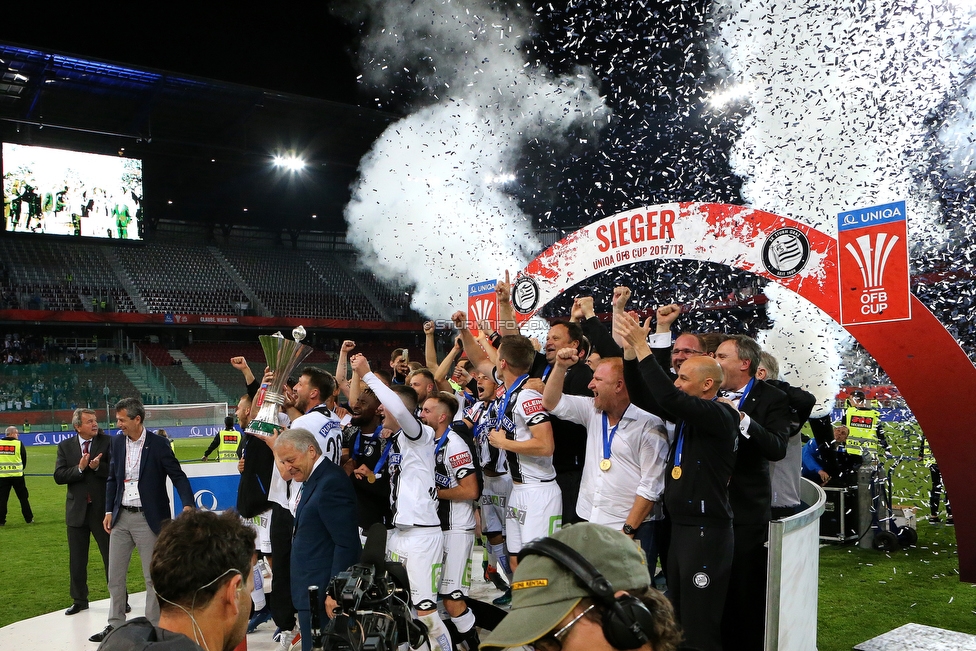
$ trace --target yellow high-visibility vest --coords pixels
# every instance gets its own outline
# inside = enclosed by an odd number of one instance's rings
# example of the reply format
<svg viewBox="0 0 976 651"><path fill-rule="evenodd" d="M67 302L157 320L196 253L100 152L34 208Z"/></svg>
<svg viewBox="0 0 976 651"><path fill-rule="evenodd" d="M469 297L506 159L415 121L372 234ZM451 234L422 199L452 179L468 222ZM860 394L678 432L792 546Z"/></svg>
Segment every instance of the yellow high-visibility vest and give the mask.
<svg viewBox="0 0 976 651"><path fill-rule="evenodd" d="M10 440L0 440L0 478L16 477L20 477L24 476L24 467L22 455L22 444L19 440L14 439Z"/></svg>
<svg viewBox="0 0 976 651"><path fill-rule="evenodd" d="M844 425L848 428L849 434L846 444L848 454L860 454L866 452L877 457L878 449L878 438L877 434L880 423L880 412L875 409L863 409L851 406L845 410Z"/></svg>
<svg viewBox="0 0 976 651"><path fill-rule="evenodd" d="M238 462L237 451L240 440L240 434L235 430L222 430L218 433L220 437L217 450L218 454L218 461L225 462Z"/></svg>

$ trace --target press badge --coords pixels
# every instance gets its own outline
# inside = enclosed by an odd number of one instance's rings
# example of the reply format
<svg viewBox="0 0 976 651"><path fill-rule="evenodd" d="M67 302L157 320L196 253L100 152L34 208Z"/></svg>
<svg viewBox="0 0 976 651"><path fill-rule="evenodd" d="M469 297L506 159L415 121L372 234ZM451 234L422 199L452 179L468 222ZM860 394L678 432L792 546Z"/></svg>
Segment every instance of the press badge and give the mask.
<svg viewBox="0 0 976 651"><path fill-rule="evenodd" d="M140 500L140 494L138 488L138 481L125 480L125 484L123 498L127 501L136 501Z"/></svg>

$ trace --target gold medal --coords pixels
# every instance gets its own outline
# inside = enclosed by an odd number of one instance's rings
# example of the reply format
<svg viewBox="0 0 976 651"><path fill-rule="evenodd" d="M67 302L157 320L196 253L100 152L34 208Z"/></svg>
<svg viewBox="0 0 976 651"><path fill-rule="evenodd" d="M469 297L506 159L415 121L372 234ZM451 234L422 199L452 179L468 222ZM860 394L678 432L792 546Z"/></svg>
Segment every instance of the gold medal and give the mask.
<svg viewBox="0 0 976 651"><path fill-rule="evenodd" d="M612 464L611 460L609 458L605 458L600 461L599 467L600 467L601 471L607 472L611 468Z"/></svg>
<svg viewBox="0 0 976 651"><path fill-rule="evenodd" d="M681 467L679 466L674 466L671 473L673 479L677 480L681 478L682 472Z"/></svg>
<svg viewBox="0 0 976 651"><path fill-rule="evenodd" d="M368 483L372 484L376 482L377 477L374 473L367 471L366 475L365 477Z"/></svg>

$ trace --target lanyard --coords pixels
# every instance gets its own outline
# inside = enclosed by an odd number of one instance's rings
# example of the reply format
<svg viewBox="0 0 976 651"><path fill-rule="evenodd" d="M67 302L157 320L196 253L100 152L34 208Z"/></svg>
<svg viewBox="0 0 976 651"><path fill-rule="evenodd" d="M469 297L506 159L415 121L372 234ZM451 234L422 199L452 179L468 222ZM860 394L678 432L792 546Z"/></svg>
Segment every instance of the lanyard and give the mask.
<svg viewBox="0 0 976 651"><path fill-rule="evenodd" d="M443 435L437 443L434 453L435 459L437 455L443 447L447 440L449 435L452 431L449 426L445 431Z"/></svg>
<svg viewBox="0 0 976 651"><path fill-rule="evenodd" d="M547 365L544 370L541 378L544 382L547 381L548 377L551 372L552 368L552 364L547 364Z"/></svg>
<svg viewBox="0 0 976 651"><path fill-rule="evenodd" d="M508 405L512 396L528 378L528 374L523 374L517 378L506 392L501 402L498 412L498 416L499 420L504 418L505 416Z"/></svg>
<svg viewBox="0 0 976 651"><path fill-rule="evenodd" d="M743 391L743 393L739 401L737 408L738 411L741 411L744 403L751 389L755 383L755 378L753 377L746 386Z"/></svg>
<svg viewBox="0 0 976 651"><path fill-rule="evenodd" d="M603 431L603 459L609 459L611 455L611 447L613 439L622 419L610 430L608 436L609 419L606 413L603 413L602 417Z"/></svg>

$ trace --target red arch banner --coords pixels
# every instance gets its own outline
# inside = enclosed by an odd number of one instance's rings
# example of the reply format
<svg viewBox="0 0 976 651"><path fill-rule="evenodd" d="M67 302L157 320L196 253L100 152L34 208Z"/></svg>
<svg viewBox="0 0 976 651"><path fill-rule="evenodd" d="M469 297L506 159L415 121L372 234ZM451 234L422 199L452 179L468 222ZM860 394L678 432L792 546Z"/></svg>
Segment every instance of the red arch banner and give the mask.
<svg viewBox="0 0 976 651"><path fill-rule="evenodd" d="M513 283L512 300L520 320L529 318L553 298L578 282L607 270L639 262L664 259L691 259L718 263L748 271L778 283L810 301L837 322L841 320L837 239L795 220L742 206L702 203L675 203L641 207L616 214L582 228L550 247L527 265ZM976 454L971 432L976 425L976 403L969 394L976 383L976 368L941 322L915 297L910 295L910 314L895 321L844 326L884 369L907 402L923 431L939 464L955 517L961 580L976 583L976 483L966 480Z"/></svg>

